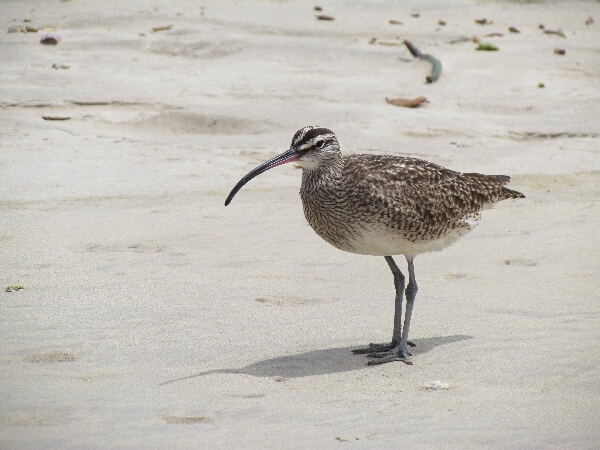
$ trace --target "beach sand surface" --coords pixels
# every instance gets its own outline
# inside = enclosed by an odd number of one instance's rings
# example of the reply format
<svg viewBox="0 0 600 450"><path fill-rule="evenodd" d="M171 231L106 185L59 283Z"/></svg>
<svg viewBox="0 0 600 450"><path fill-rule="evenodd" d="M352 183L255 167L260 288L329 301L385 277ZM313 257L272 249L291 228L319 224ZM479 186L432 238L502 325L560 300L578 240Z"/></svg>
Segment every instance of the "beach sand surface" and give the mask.
<svg viewBox="0 0 600 450"><path fill-rule="evenodd" d="M435 1L327 1L320 13L307 1L27 1L2 1L0 36L0 435L1 449L226 449L233 448L594 449L600 441L600 146L600 6L599 2ZM306 223L298 193L301 171L288 164L249 182L226 209L222 203L235 183L253 167L287 149L295 130L307 125L325 126L337 133L343 152L419 157L459 171L512 175L511 187L526 194L525 200L503 202L485 214L478 228L444 252L420 255L414 260L419 289L411 327L413 366L400 363L366 366L367 359L350 350L391 338L394 293L392 276L383 258L342 253L321 240ZM424 82L431 66L408 53L404 38L443 61L443 72L437 83ZM56 46L39 44L44 31L7 33L24 26L55 28L62 40ZM424 95L429 101L415 109L392 106L384 98L413 98ZM474 35L499 46L499 51L475 51ZM316 14L331 14L333 21L317 20Z"/></svg>

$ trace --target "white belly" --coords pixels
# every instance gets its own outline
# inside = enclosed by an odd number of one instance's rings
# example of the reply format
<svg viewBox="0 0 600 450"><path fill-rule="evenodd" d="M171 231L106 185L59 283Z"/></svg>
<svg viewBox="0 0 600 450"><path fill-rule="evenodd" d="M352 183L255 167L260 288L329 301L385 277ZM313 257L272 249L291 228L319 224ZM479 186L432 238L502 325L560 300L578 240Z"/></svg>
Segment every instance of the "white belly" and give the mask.
<svg viewBox="0 0 600 450"><path fill-rule="evenodd" d="M354 238L349 240L347 244L342 247L337 247L342 250L353 253L366 255L383 256L404 255L409 258L412 258L418 254L427 252L440 251L453 243L477 226L479 219L473 219L463 227L455 228L442 236L428 239L419 239L412 241L403 238L396 232L380 228L363 229L358 233L356 233Z"/></svg>

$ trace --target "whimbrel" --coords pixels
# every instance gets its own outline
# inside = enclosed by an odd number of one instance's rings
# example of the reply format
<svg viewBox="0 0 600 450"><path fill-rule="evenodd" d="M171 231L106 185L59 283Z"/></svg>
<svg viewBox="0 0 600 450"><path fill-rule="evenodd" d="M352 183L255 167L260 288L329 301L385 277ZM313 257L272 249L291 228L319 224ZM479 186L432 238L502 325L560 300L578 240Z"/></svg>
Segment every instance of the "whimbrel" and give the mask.
<svg viewBox="0 0 600 450"><path fill-rule="evenodd" d="M377 364L395 361L403 361L410 364L408 336L412 312L417 290L414 268L414 257L421 253L442 250L470 231L479 223L482 211L505 199L525 197L522 193L506 188L511 177L503 175L485 175L477 173L460 173L420 159L395 156L360 155L342 156L336 135L327 128L308 126L297 131L288 150L252 170L237 183L225 201L226 207L243 186L254 177L276 166L296 161L303 168L300 194L306 219L317 234L338 249L357 254L384 256L393 274L396 293L392 342L383 344L371 344L366 348L352 351L356 353L367 353L371 359L368 364ZM405 277L393 259L393 255L404 255L408 264L409 281L405 288ZM402 324L402 305L405 294L406 305Z"/></svg>

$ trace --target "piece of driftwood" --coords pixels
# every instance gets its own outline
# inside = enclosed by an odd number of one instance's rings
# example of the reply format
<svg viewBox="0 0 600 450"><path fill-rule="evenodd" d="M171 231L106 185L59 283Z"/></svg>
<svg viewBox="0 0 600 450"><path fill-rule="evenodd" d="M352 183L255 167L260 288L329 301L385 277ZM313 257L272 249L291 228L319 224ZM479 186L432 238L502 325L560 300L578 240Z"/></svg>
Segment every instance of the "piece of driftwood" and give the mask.
<svg viewBox="0 0 600 450"><path fill-rule="evenodd" d="M429 84L438 80L441 74L442 69L442 65L440 61L435 57L429 54L423 54L412 42L408 40L404 40L404 43L410 52L414 57L419 58L428 62L432 65L432 70L430 74L426 78L426 80Z"/></svg>

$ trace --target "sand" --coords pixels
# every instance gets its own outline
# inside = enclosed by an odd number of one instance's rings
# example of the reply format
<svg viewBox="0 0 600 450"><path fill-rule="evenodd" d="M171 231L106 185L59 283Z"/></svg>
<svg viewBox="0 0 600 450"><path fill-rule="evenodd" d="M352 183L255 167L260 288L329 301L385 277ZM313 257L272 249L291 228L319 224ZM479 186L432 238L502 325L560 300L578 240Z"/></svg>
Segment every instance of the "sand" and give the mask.
<svg viewBox="0 0 600 450"><path fill-rule="evenodd" d="M313 1L2 1L0 25L0 195L0 448L13 449L383 448L597 448L600 437L600 255L600 89L600 6L598 2L330 1L320 5L335 21L316 20ZM226 209L222 202L235 183L253 167L287 149L295 130L310 123L334 129L345 153L397 154L423 158L459 171L512 175L511 187L525 193L528 199L498 204L472 233L441 253L420 255L415 262L419 290L410 334L415 346L412 366L398 363L372 367L350 350L392 336L393 281L384 259L339 252L316 236L304 219L299 197L300 171L287 164L250 182ZM402 44L404 38L441 59L444 69L438 82L425 84L429 64L414 59ZM57 46L39 44L43 32L6 33L11 26L55 27L62 40ZM416 109L391 106L384 98L427 96L428 102ZM499 52L475 51L474 35L499 46ZM546 34L539 24L566 35ZM4 293L11 284L25 288ZM476 24L484 17L494 24Z"/></svg>

